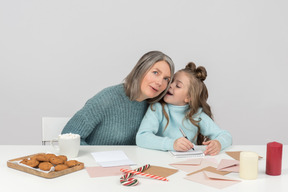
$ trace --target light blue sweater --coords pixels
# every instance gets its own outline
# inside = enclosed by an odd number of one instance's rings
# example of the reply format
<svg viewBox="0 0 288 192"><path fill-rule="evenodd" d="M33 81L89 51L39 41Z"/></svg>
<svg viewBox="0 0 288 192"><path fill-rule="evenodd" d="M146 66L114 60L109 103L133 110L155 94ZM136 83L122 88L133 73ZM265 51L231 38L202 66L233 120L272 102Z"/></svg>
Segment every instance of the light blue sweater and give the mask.
<svg viewBox="0 0 288 192"><path fill-rule="evenodd" d="M176 139L183 137L179 129L180 126L187 136L189 140L195 143L194 137L197 133L198 128L192 124L189 120L185 118L186 111L188 108L188 106L177 106L169 104L165 105L165 109L169 117L169 122L168 126L164 132L167 121L162 111L162 107L160 103L153 104L153 110L149 107L143 119L137 134L136 137L136 144L141 147L146 148L166 151L169 150L174 150L173 145ZM225 130L221 130L209 116L203 112L201 107L195 115L194 114L194 119L197 120L202 119L199 123L201 135L207 136L212 140L217 139L221 144L221 150L227 147L232 145L232 137L230 133Z"/></svg>
<svg viewBox="0 0 288 192"><path fill-rule="evenodd" d="M139 102L135 101L131 101L125 93L124 86L123 84L116 85L106 88L87 101L84 107L75 114L63 129L62 133L73 133L81 135L81 144L84 145L88 144L91 145L136 145L135 138L142 119L147 109L148 105L146 101Z"/></svg>

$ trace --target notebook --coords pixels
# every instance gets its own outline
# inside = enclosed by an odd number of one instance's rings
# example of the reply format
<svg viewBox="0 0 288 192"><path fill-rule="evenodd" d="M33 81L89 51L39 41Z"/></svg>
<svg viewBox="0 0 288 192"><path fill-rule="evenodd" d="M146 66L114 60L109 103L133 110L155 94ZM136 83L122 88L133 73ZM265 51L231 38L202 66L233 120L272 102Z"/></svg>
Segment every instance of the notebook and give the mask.
<svg viewBox="0 0 288 192"><path fill-rule="evenodd" d="M170 151L170 153L176 157L182 158L181 157L185 158L194 157L204 157L205 155L201 150L197 149L193 150L193 149L183 152L175 151Z"/></svg>

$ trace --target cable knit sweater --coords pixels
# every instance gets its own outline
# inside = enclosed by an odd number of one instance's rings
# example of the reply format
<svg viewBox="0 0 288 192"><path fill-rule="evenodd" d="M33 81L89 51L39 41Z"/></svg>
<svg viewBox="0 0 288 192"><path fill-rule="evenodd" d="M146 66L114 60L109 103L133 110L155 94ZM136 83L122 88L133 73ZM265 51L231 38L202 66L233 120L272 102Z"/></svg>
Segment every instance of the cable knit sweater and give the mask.
<svg viewBox="0 0 288 192"><path fill-rule="evenodd" d="M188 105L182 106L177 106L169 104L165 104L165 109L169 117L169 123L165 131L164 129L167 123L167 119L163 116L162 107L160 103L155 103L153 106L153 110L149 107L146 114L143 119L136 137L136 142L138 146L151 149L164 150L162 151L170 150L174 150L173 145L176 139L183 137L179 129L180 126L187 136L189 140L195 143L196 138L194 138L197 133L198 128L194 125L187 119L185 117L186 112L188 108ZM221 150L222 150L232 145L232 136L228 131L220 129L210 117L206 113L202 112L202 108L200 108L197 113L192 117L196 120L200 120L199 125L201 134L208 137L212 140L217 139L221 144Z"/></svg>
<svg viewBox="0 0 288 192"><path fill-rule="evenodd" d="M131 101L125 93L124 84L117 85L106 88L87 101L84 107L75 114L63 129L62 134L67 133L73 133L81 135L81 145L136 145L135 138L142 119L147 109L148 105L146 101L139 102L135 101Z"/></svg>

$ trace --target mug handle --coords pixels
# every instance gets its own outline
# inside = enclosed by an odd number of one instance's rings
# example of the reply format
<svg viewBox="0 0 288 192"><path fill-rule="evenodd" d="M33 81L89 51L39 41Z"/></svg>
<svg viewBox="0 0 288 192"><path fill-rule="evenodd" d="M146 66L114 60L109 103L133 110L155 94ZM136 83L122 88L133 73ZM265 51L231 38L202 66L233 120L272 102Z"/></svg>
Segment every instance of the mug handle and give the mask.
<svg viewBox="0 0 288 192"><path fill-rule="evenodd" d="M56 145L53 143L57 142L58 144L59 140L57 139L52 139L50 142L51 146L59 153L60 149L59 145Z"/></svg>

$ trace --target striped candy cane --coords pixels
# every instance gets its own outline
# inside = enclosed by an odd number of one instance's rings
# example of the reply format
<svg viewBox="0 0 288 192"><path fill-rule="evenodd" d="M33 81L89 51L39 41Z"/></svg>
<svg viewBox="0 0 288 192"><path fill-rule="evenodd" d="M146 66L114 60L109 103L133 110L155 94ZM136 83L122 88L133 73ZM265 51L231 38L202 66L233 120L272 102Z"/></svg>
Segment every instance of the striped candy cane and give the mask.
<svg viewBox="0 0 288 192"><path fill-rule="evenodd" d="M139 183L137 179L131 177L135 174L131 173L127 173L123 175L120 179L120 183L125 186L135 186ZM140 172L142 172L146 170L150 167L150 164L147 164L143 166L136 169L135 170L135 171Z"/></svg>
<svg viewBox="0 0 288 192"><path fill-rule="evenodd" d="M151 178L164 181L168 181L168 180L167 178L154 175L144 173L136 171L125 169L120 169L120 171L128 173L140 175Z"/></svg>

